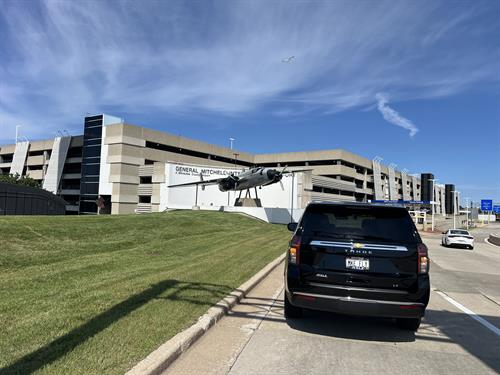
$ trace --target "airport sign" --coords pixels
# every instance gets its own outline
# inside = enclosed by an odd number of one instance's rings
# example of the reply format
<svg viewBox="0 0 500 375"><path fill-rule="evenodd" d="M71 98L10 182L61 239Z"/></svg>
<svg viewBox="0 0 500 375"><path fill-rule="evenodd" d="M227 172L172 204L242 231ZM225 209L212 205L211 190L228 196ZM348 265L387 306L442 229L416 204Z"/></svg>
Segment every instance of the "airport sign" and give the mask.
<svg viewBox="0 0 500 375"><path fill-rule="evenodd" d="M484 211L492 211L493 205L493 200L489 199L485 199L481 200L481 210Z"/></svg>

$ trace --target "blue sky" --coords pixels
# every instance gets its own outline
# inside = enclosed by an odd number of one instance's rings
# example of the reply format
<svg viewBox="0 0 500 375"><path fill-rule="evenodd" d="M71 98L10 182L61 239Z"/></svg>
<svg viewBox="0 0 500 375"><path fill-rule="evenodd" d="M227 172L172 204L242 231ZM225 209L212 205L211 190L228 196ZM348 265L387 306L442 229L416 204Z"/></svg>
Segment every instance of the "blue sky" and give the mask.
<svg viewBox="0 0 500 375"><path fill-rule="evenodd" d="M228 137L236 138L235 148L249 152L273 152L341 148L369 157L380 156L410 173L433 172L440 183L455 183L462 194L476 200L489 197L500 200L500 2L496 1L261 1L154 1L0 1L0 144L13 142L16 125L22 124L21 133L31 139L53 137L60 128L79 135L85 113L107 113L123 117L126 122L162 130L221 145L229 145ZM282 60L294 56L288 63Z"/></svg>

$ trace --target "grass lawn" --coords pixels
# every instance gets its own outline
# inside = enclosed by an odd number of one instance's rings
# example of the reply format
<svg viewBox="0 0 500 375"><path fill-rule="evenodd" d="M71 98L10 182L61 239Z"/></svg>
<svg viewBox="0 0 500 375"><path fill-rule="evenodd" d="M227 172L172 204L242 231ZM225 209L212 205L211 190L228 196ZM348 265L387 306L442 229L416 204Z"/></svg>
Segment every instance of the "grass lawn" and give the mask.
<svg viewBox="0 0 500 375"><path fill-rule="evenodd" d="M191 324L212 305L249 278L286 249L289 233L284 226L267 224L240 215L214 212L175 211L168 213L130 216L0 217L0 374L14 373L83 374L121 374L178 332Z"/></svg>

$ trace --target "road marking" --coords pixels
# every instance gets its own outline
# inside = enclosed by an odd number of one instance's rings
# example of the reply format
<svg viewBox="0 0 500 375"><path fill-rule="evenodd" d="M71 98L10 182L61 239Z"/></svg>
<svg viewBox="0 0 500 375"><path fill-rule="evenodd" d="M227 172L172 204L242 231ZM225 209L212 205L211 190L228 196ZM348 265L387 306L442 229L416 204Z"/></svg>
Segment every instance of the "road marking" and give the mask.
<svg viewBox="0 0 500 375"><path fill-rule="evenodd" d="M437 295L438 294L453 305L462 311L481 324L490 330L498 336L500 336L500 329L495 326L472 311L470 310L441 291L436 291Z"/></svg>

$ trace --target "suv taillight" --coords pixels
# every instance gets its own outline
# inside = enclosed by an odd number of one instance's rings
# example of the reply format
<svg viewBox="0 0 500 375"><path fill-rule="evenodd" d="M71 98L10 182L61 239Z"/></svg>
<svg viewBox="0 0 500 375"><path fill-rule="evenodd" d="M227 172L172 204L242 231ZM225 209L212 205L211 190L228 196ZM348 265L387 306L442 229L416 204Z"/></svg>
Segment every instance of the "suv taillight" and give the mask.
<svg viewBox="0 0 500 375"><path fill-rule="evenodd" d="M428 273L429 269L429 265L428 250L425 244L419 244L417 248L418 252L418 273L420 274L424 274Z"/></svg>
<svg viewBox="0 0 500 375"><path fill-rule="evenodd" d="M294 235L290 243L289 254L289 262L292 264L299 265L300 251L301 237L298 235Z"/></svg>

